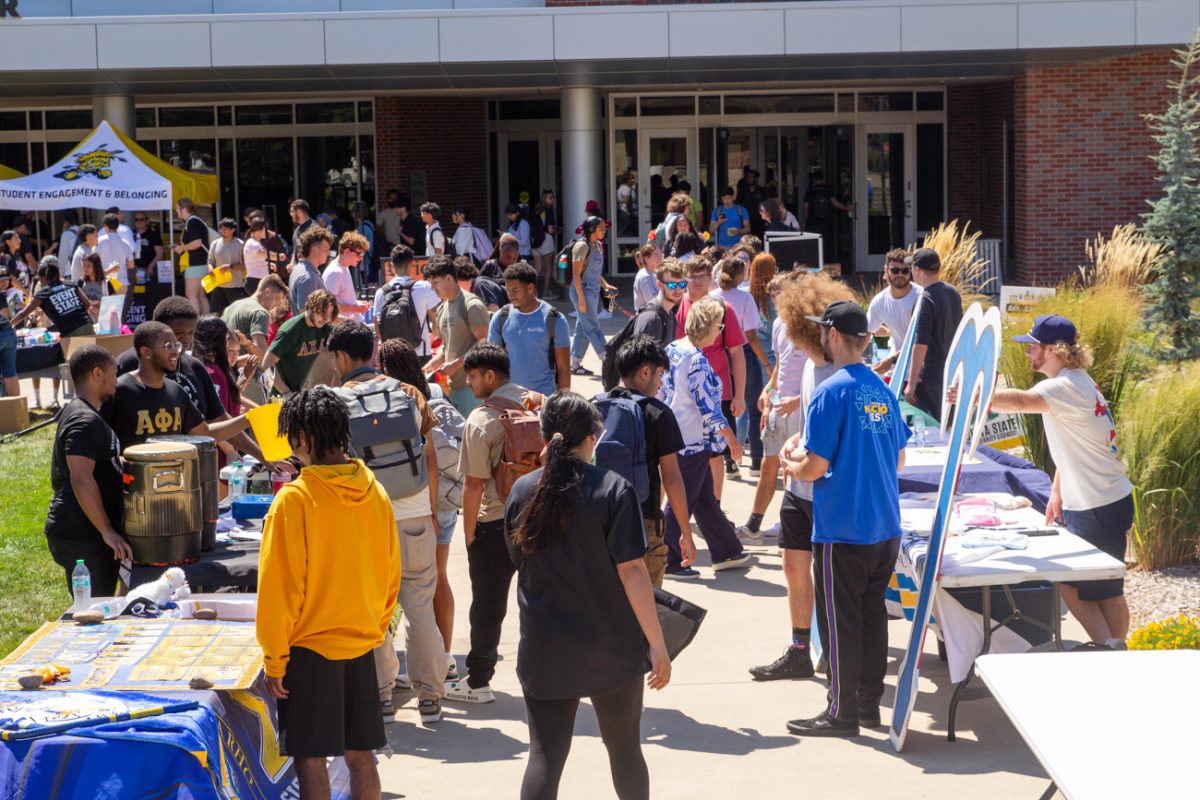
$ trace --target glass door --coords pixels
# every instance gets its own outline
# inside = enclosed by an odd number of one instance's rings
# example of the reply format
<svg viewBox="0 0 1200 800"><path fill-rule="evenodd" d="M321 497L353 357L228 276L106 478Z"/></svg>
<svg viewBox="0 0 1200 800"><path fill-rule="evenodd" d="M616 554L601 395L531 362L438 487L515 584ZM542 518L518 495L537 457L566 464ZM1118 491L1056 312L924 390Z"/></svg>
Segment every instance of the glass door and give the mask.
<svg viewBox="0 0 1200 800"><path fill-rule="evenodd" d="M887 250L907 246L915 241L915 217L913 211L915 172L913 166L915 161L913 125L895 125L861 126L858 138L858 175L863 176L855 191L859 211L857 236L860 271L882 271Z"/></svg>
<svg viewBox="0 0 1200 800"><path fill-rule="evenodd" d="M648 234L662 222L666 215L667 202L680 181L687 181L693 188L693 196L699 183L696 172L697 154L697 137L695 129L641 129L639 133L638 152L641 158L637 182L641 214L638 215L640 241L645 241Z"/></svg>
<svg viewBox="0 0 1200 800"><path fill-rule="evenodd" d="M539 132L519 133L512 132L498 134L499 169L496 204L497 219L490 222L494 228L506 229L509 223L503 209L510 203L526 203L531 211L538 205L543 189L555 191L556 201L561 200L561 189L558 182L561 163L561 149L560 138L557 133Z"/></svg>

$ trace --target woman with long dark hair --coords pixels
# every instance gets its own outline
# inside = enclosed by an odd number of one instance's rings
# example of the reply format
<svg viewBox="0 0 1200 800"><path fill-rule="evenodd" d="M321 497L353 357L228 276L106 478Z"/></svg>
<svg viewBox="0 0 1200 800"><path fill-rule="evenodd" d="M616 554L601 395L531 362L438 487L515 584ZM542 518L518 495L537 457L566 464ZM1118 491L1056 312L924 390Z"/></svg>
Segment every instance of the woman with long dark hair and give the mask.
<svg viewBox="0 0 1200 800"><path fill-rule="evenodd" d="M671 668L644 558L646 544L634 487L619 474L590 465L598 436L603 431L597 411L582 395L564 391L549 397L541 413L541 432L547 444L542 467L516 481L505 506L505 534L518 574L520 625L517 671L524 692L530 731L530 755L521 790L521 800L554 799L568 754L580 698L590 698L608 754L616 795L622 800L649 798L649 775L639 742L644 677L649 688L662 689L670 680Z"/></svg>

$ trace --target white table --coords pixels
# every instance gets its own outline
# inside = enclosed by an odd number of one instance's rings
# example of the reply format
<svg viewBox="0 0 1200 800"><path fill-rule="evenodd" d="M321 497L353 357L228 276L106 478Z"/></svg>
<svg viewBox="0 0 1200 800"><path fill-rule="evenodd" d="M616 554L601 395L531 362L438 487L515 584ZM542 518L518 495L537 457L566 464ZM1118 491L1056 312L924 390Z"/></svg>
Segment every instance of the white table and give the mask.
<svg viewBox="0 0 1200 800"><path fill-rule="evenodd" d="M947 537L938 584L939 592L944 589L978 587L982 589L982 643L979 654L986 654L990 650L993 632L1019 617L1050 632L1056 649L1062 650L1060 583L1120 578L1125 575L1125 565L1062 528L1055 528L1055 535L1030 536L1025 550L974 550L962 547L963 536ZM1046 581L1051 583L1053 595L1051 619L1042 621L1023 615L1010 586L1028 581ZM1045 528L1044 515L1029 508L998 512L1002 518L1033 529ZM902 509L902 524L907 528L930 530L934 512L930 509ZM961 697L974 672L974 665L964 679L956 683L949 710L947 739L954 742L956 714ZM1014 613L1004 620L992 622L992 587L1001 587Z"/></svg>
<svg viewBox="0 0 1200 800"><path fill-rule="evenodd" d="M983 655L976 662L979 674L1051 778L1051 785L1042 798L1048 800L1056 790L1071 800L1097 800L1107 798L1182 798L1200 795L1195 769L1198 739L1195 720L1200 719L1200 692L1196 692L1196 676L1200 674L1200 650Z"/></svg>

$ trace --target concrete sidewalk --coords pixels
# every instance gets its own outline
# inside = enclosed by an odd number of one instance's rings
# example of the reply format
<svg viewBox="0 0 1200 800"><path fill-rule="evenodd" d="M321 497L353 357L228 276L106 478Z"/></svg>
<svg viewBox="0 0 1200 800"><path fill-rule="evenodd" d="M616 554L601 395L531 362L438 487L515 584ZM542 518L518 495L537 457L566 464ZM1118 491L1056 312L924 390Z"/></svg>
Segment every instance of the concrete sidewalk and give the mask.
<svg viewBox="0 0 1200 800"><path fill-rule="evenodd" d="M654 798L693 798L798 796L820 798L1037 798L1049 780L991 696L959 704L957 742L947 742L945 734L951 690L946 664L938 659L932 635L928 637L920 690L904 754L894 753L884 728L853 739L802 739L786 733L786 720L818 714L825 706L825 687L818 679L756 684L746 669L775 660L791 639L779 549L759 548L753 568L716 575L698 535L700 581L667 581L667 589L709 610L699 636L674 664L672 683L662 692L647 692L642 731ZM514 589L500 647L501 660L493 685L498 701L478 706L446 702L444 722L423 728L418 721L415 697L407 697L387 733L396 755L380 762L385 798L504 798L518 796L528 745L524 706L515 673L519 623ZM563 799L613 797L606 755L591 708L585 701L581 706L574 743L560 789ZM471 596L461 527L451 547L450 571L456 599L455 651L461 668L468 646L467 612ZM742 478L727 481L723 505L734 524L743 524L749 513L755 484L743 468ZM911 623L895 620L890 626L889 688L883 699L885 724L890 720L896 673ZM587 396L601 390L598 379L574 378L573 387ZM764 526L777 523L781 492L774 499ZM1063 622L1066 637L1080 638L1081 630L1069 617ZM610 336L625 320L615 319L604 324ZM598 373L598 361L592 352L584 364Z"/></svg>

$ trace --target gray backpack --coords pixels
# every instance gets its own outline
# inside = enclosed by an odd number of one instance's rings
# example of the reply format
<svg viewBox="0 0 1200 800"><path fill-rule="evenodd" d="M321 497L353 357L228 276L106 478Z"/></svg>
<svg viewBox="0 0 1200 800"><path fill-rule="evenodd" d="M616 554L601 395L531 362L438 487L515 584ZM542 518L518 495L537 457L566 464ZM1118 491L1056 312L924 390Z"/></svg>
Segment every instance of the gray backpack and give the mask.
<svg viewBox="0 0 1200 800"><path fill-rule="evenodd" d="M391 378L373 379L378 373L370 368L363 368L345 377L345 382L351 384L335 390L346 403L350 412L351 454L361 459L384 488L392 500L405 499L427 489L428 477L425 459L425 442L420 430L421 422L416 401L401 388L400 382Z"/></svg>

